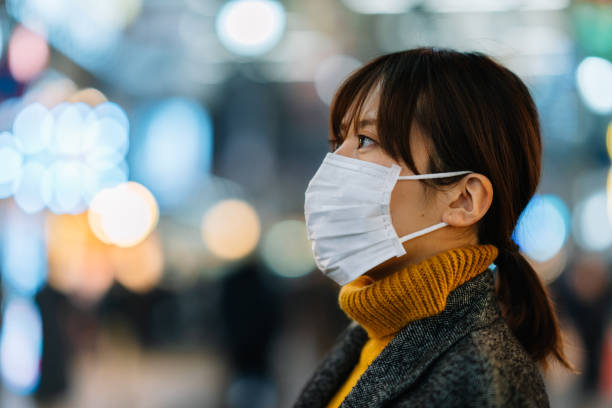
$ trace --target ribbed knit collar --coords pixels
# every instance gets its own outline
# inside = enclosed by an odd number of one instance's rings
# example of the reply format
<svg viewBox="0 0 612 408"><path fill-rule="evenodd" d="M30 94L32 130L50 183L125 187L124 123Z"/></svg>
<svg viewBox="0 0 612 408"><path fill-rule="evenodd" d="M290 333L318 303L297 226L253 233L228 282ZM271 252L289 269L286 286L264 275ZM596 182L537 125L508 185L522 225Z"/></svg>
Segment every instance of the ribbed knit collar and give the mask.
<svg viewBox="0 0 612 408"><path fill-rule="evenodd" d="M451 291L486 270L499 254L497 248L492 245L474 245L449 250L433 256L417 264L411 265L376 281L365 275L342 287L339 294L339 305L349 317L359 323L368 333L371 338L382 338L398 332L410 322L438 314L445 308L447 298Z"/></svg>

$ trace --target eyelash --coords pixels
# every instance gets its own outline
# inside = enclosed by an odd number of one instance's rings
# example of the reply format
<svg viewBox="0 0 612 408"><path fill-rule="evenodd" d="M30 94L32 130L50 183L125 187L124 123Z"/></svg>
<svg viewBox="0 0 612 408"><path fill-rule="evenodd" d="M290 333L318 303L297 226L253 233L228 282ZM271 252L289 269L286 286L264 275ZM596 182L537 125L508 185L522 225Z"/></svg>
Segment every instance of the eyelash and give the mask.
<svg viewBox="0 0 612 408"><path fill-rule="evenodd" d="M367 139L370 143L370 145L372 145L376 144L376 141L364 135L359 135L357 136L358 140L358 148L360 149L368 146L363 146L365 140ZM335 139L331 139L328 141L330 150L332 153L337 150L342 142L342 140Z"/></svg>
<svg viewBox="0 0 612 408"><path fill-rule="evenodd" d="M365 140L366 139L370 141L372 145L377 143L372 139L364 135L358 135L358 148L360 149L364 147L363 144L363 143ZM365 147L367 147L366 145Z"/></svg>

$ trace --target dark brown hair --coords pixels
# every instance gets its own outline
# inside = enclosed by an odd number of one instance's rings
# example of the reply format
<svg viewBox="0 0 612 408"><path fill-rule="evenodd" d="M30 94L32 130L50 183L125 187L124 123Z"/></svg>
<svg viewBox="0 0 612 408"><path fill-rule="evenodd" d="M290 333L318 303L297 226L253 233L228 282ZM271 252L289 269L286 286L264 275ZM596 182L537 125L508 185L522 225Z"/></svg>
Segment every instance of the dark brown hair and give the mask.
<svg viewBox="0 0 612 408"><path fill-rule="evenodd" d="M511 237L519 216L535 192L539 182L542 150L539 119L536 107L525 84L512 72L487 56L476 52L465 53L447 49L418 48L378 57L349 76L336 92L331 109L330 125L332 142L342 142L342 124L348 115L350 126L355 126L365 99L376 86L380 86L380 102L377 118L378 142L396 161L399 157L418 175L410 148L411 126L417 125L429 143L430 157L428 172L470 170L486 176L492 183L494 191L491 207L477 225L479 243L495 245L499 250L497 288L498 299L505 319L515 335L533 360L545 367L550 354L567 367L573 369L564 355L559 326L552 304L546 289ZM455 183L455 179L434 179L427 182L434 187Z"/></svg>

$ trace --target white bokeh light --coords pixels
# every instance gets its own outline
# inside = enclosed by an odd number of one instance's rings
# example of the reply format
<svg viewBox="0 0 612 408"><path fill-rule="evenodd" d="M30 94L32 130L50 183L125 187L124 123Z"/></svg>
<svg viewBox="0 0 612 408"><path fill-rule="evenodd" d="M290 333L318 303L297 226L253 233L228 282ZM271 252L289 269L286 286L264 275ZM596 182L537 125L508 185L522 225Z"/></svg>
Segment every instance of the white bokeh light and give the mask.
<svg viewBox="0 0 612 408"><path fill-rule="evenodd" d="M217 15L216 24L216 32L222 44L230 51L238 55L251 56L261 55L272 49L280 40L284 32L286 23L286 14L284 8L278 1L268 0L234 0L226 3Z"/></svg>
<svg viewBox="0 0 612 408"><path fill-rule="evenodd" d="M599 191L589 196L577 206L574 212L574 236L578 245L587 250L600 251L606 250L612 243L612 223L607 213L606 191Z"/></svg>
<svg viewBox="0 0 612 408"><path fill-rule="evenodd" d="M601 114L607 114L612 112L612 62L598 57L586 57L579 65L576 72L576 81L579 92L583 100L588 107L595 112Z"/></svg>
<svg viewBox="0 0 612 408"><path fill-rule="evenodd" d="M607 180L606 184L607 206L607 212L610 223L612 223L612 167L611 167L608 172Z"/></svg>
<svg viewBox="0 0 612 408"><path fill-rule="evenodd" d="M112 188L101 190L91 202L88 215L90 227L94 233L101 241L123 247L132 247L143 241L157 225L159 213L158 207L154 197L144 186L134 182L127 182Z"/></svg>

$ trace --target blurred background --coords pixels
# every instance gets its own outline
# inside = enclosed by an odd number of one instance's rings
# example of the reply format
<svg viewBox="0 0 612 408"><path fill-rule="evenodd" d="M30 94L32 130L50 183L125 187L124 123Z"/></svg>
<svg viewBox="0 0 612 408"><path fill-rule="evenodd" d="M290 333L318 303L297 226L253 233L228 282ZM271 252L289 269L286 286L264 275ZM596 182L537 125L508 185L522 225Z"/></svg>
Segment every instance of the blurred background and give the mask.
<svg viewBox="0 0 612 408"><path fill-rule="evenodd" d="M1 274L0 407L288 407L348 320L337 307L337 286L316 271L305 232L302 201L305 188L327 151L328 106L337 86L348 73L379 54L425 45L487 52L520 75L529 86L540 110L545 150L541 188L523 214L513 237L549 286L559 311L570 359L582 372L574 376L555 366L545 375L552 407L610 406L612 400L611 260L612 230L612 1L602 0L232 0L8 0L0 2L0 270Z"/></svg>

